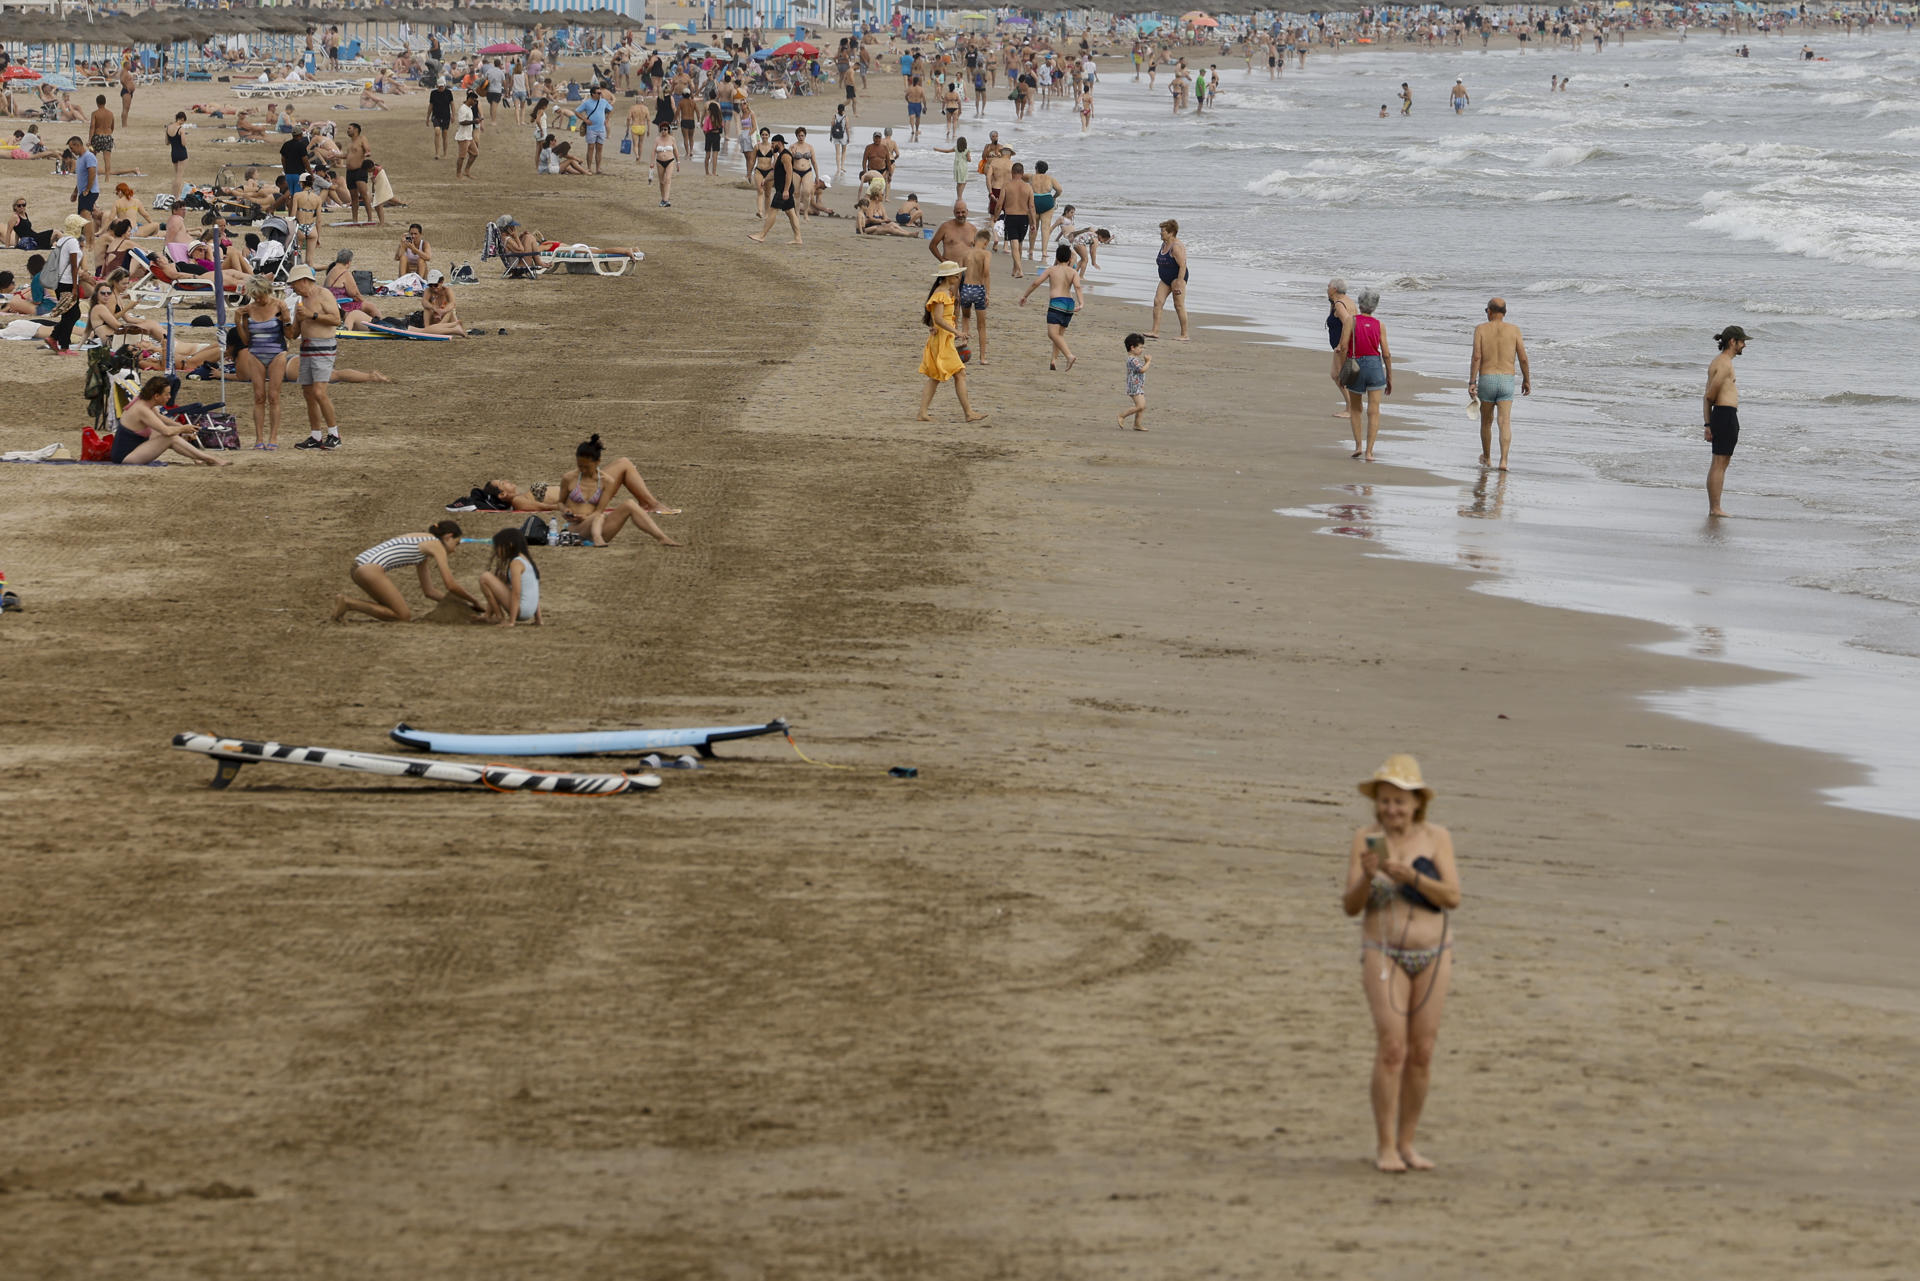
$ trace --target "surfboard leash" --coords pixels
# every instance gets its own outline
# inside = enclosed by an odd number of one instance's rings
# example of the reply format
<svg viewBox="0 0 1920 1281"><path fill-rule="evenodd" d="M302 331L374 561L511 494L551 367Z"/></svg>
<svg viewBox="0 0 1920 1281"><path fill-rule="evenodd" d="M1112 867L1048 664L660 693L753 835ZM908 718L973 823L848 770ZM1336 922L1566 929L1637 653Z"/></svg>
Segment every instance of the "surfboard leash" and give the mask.
<svg viewBox="0 0 1920 1281"><path fill-rule="evenodd" d="M789 728L783 736L796 753L803 761L812 765L839 770L854 771L860 767L818 761L808 756L803 750L799 748Z"/></svg>

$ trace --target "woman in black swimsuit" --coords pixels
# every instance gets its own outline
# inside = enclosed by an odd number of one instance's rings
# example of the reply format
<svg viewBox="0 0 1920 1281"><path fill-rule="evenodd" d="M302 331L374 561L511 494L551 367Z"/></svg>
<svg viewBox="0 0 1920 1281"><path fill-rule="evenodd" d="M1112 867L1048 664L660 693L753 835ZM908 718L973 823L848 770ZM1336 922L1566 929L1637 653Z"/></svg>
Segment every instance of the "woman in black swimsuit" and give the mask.
<svg viewBox="0 0 1920 1281"><path fill-rule="evenodd" d="M786 149L783 135L773 135L770 143L772 170L766 184L768 203L761 232L757 235L750 235L749 239L763 244L775 223L777 214L784 212L794 236L789 243L796 246L802 243L800 230L795 213L795 180L792 154Z"/></svg>
<svg viewBox="0 0 1920 1281"><path fill-rule="evenodd" d="M805 126L796 127L796 140L788 152L797 188L797 207L803 214L813 207L813 189L817 182L816 173L817 158L813 147L807 140Z"/></svg>
<svg viewBox="0 0 1920 1281"><path fill-rule="evenodd" d="M1338 352L1348 322L1356 312L1355 304L1347 293L1345 278L1334 278L1328 282L1327 293L1329 311L1326 322L1329 333L1330 347L1335 351L1330 375L1340 395L1340 404L1333 416L1344 419L1350 418L1350 408L1347 403L1345 388L1341 382L1340 375L1344 359Z"/></svg>
<svg viewBox="0 0 1920 1281"><path fill-rule="evenodd" d="M179 112L172 123L165 127L164 134L169 143L171 161L174 173L174 195L177 200L184 195L184 164L189 159L182 132L187 124L186 112Z"/></svg>
<svg viewBox="0 0 1920 1281"><path fill-rule="evenodd" d="M774 168L774 149L769 140L770 130L763 127L757 142L748 154L749 171L757 196L757 213L764 215L768 212L768 199L770 188L770 181Z"/></svg>
<svg viewBox="0 0 1920 1281"><path fill-rule="evenodd" d="M1146 337L1157 340L1161 313L1168 300L1172 300L1180 328L1178 340L1187 341L1189 337L1189 326L1185 303L1185 295L1188 276L1186 247L1178 237L1179 226L1176 220L1168 219L1160 224L1162 243L1155 260L1159 281L1154 301L1153 325Z"/></svg>
<svg viewBox="0 0 1920 1281"><path fill-rule="evenodd" d="M722 145L724 122L717 101L708 100L702 122L702 129L704 148L704 171L711 179L717 176L719 157Z"/></svg>

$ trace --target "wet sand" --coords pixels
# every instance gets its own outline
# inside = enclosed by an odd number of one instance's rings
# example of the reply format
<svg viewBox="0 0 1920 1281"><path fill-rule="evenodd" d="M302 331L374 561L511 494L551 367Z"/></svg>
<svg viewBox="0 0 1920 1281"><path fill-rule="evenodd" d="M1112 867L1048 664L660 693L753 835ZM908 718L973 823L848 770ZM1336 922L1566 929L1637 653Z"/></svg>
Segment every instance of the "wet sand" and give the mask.
<svg viewBox="0 0 1920 1281"><path fill-rule="evenodd" d="M1659 630L1475 594L1470 576L1382 558L1273 511L1347 496L1364 531L1367 483L1419 475L1348 461L1320 359L1201 327L1193 345L1155 344L1148 434L1120 433L1121 338L1146 312L1095 296L1069 334L1080 366L1049 375L1040 307L1014 308L998 263L992 363L971 388L990 423L964 427L950 393L917 425L919 311L932 260L918 241L854 241L845 222L814 223L805 250L750 245L749 197L692 176L664 212L639 177L535 181L516 130L494 138L473 191L442 178L406 109L369 124L444 262L474 260L484 282L458 294L471 343L349 345L342 359L400 382L335 390L349 444L335 456L296 454L298 391L276 456L243 452L229 471L0 467L0 564L30 611L0 619L7 993L0 1001L0 1249L21 1275L920 1277L1895 1275L1915 1229L1914 1006L1903 982L1912 825L1817 804L1843 765L1648 713L1641 692L1741 674L1637 649ZM1422 1142L1440 1172L1389 1179L1370 1170L1366 1077L1373 1046L1338 891L1348 830L1366 816L1352 783L1398 749L1421 755L1461 855L1456 974ZM555 479L590 431L636 461L690 546L538 551L549 627L503 631L324 622L354 551L441 517L440 505L486 478ZM815 767L763 739L644 798L511 797L263 766L216 794L206 761L165 748L184 729L380 751L393 723L481 731L731 722L787 714ZM562 239L643 244L637 279L504 282L477 254L481 220L509 211ZM0 449L78 441L80 362L1 346ZM384 263L393 234L337 239Z"/></svg>

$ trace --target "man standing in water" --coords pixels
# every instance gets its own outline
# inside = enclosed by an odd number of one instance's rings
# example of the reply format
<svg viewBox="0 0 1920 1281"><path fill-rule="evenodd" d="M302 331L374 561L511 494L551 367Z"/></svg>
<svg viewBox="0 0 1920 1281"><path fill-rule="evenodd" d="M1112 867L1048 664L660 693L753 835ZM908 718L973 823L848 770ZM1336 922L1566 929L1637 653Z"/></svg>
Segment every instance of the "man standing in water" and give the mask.
<svg viewBox="0 0 1920 1281"><path fill-rule="evenodd" d="M1450 102L1456 115L1461 115L1470 101L1468 93L1462 80L1457 78L1450 91Z"/></svg>
<svg viewBox="0 0 1920 1281"><path fill-rule="evenodd" d="M1401 116L1410 116L1412 103L1412 97L1409 84L1404 81L1401 86L1401 92L1400 96L1402 104Z"/></svg>
<svg viewBox="0 0 1920 1281"><path fill-rule="evenodd" d="M1715 336L1721 352L1710 362L1704 399L1705 437L1711 443L1712 455L1707 483L1710 516L1725 516L1721 501L1725 473L1738 441L1740 427L1737 411L1739 400L1733 360L1744 351L1748 338L1741 326L1730 326Z"/></svg>
<svg viewBox="0 0 1920 1281"><path fill-rule="evenodd" d="M1506 320L1506 303L1496 296L1486 306L1487 320L1475 328L1469 374L1469 396L1479 407L1482 450L1479 460L1483 468L1491 462L1492 428L1497 411L1499 423L1500 453L1498 471L1507 471L1511 436L1511 415L1517 380L1520 395L1530 395L1530 366L1520 329Z"/></svg>

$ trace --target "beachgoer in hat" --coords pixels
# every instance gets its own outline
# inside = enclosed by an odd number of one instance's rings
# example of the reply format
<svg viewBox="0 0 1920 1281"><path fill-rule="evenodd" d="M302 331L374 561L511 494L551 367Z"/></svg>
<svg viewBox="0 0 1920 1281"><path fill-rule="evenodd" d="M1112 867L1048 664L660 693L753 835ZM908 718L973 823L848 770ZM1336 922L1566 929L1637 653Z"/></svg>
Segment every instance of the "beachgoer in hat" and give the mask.
<svg viewBox="0 0 1920 1281"><path fill-rule="evenodd" d="M1362 916L1362 979L1378 1040L1370 1087L1377 1132L1376 1166L1386 1172L1432 1169L1434 1164L1414 1149L1415 1131L1427 1096L1432 1059L1451 972L1450 912L1461 904L1461 891L1450 837L1446 829L1426 821L1434 790L1424 782L1418 761L1408 754L1391 755L1358 789L1373 801L1375 822L1354 832L1342 905L1347 916Z"/></svg>
<svg viewBox="0 0 1920 1281"><path fill-rule="evenodd" d="M930 330L919 369L926 379L917 420L930 421L928 411L938 385L951 380L967 423L985 419L988 414L972 412L966 388L965 365L955 347L959 335L955 320L957 303L956 288L964 269L959 263L949 260L940 264L924 305L923 320Z"/></svg>

